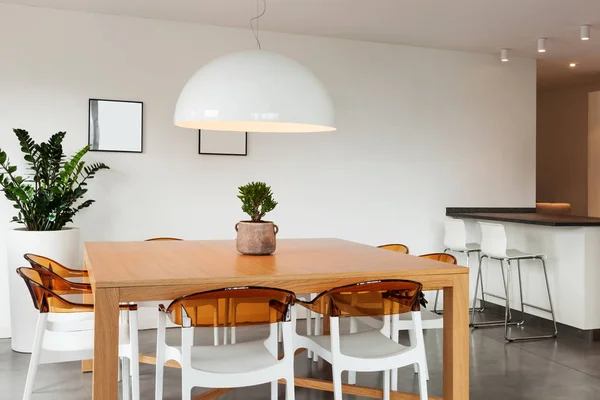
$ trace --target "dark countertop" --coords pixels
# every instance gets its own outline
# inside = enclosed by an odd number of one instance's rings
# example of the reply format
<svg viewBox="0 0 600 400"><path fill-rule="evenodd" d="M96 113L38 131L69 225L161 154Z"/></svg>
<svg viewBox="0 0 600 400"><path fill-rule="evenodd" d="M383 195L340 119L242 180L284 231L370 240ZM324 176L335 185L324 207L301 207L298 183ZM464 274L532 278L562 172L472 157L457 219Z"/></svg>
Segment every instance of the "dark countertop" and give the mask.
<svg viewBox="0 0 600 400"><path fill-rule="evenodd" d="M529 209L487 209L491 212L485 212L486 210L482 208L473 209L461 208L447 208L446 215L451 217L462 218L518 223L549 226L579 227L592 226L600 226L600 218L568 215L556 215L535 213L534 209L530 212L522 212Z"/></svg>

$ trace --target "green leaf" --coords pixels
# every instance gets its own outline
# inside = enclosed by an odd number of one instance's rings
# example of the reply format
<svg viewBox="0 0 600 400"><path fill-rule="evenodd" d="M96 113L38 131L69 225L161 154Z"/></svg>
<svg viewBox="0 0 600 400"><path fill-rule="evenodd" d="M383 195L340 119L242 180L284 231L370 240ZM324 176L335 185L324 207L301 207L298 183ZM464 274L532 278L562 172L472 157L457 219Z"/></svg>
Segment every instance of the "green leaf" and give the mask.
<svg viewBox="0 0 600 400"><path fill-rule="evenodd" d="M22 129L14 129L22 151L24 160L28 163L27 175L21 176L13 175L17 170L17 166L11 166L5 152L0 150L0 165L6 172L0 174L0 189L18 212L18 216L11 221L24 224L29 230L59 230L66 224L72 221L76 213L92 204L93 200L84 198L87 194L87 190L84 186L86 179L91 179L100 170L109 168L104 164L99 162L86 167L83 157L89 150L89 146L84 147L70 159L65 162L66 157L63 151L62 143L65 137L65 132L58 132L51 136L46 142L36 143L31 137L28 132Z"/></svg>

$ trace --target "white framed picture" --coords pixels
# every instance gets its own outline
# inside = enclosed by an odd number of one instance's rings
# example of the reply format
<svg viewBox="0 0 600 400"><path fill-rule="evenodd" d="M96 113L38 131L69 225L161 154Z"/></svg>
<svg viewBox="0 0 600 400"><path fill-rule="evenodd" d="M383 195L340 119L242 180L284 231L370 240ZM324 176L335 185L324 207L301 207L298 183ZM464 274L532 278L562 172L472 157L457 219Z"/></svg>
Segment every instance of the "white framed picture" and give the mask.
<svg viewBox="0 0 600 400"><path fill-rule="evenodd" d="M222 155L245 156L247 155L247 132L218 131L204 130L199 130L199 154L214 155Z"/></svg>
<svg viewBox="0 0 600 400"><path fill-rule="evenodd" d="M120 152L142 153L143 149L143 103L136 101L108 100L99 99L89 99L88 143L91 147L91 151Z"/></svg>

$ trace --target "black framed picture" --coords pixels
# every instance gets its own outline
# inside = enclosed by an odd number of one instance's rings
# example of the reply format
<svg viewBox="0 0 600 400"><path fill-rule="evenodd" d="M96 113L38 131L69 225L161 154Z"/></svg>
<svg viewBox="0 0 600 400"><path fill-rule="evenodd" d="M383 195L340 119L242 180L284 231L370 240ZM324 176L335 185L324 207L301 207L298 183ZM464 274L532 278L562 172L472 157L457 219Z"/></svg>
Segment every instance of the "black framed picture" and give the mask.
<svg viewBox="0 0 600 400"><path fill-rule="evenodd" d="M88 139L88 143L91 147L91 151L116 152L142 153L143 149L143 103L138 101L131 101L96 99L89 99Z"/></svg>
<svg viewBox="0 0 600 400"><path fill-rule="evenodd" d="M243 156L247 156L247 132L219 131L203 130L199 130L199 154L212 155L222 155Z"/></svg>

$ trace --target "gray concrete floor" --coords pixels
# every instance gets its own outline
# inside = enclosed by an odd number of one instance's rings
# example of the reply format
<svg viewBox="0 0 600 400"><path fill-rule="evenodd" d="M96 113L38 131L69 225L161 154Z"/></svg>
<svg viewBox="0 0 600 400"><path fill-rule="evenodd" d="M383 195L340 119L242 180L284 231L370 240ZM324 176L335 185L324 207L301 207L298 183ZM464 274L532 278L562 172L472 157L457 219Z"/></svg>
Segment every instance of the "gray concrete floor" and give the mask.
<svg viewBox="0 0 600 400"><path fill-rule="evenodd" d="M470 391L472 400L540 399L549 400L600 400L600 343L589 343L564 335L555 340L509 344L504 343L502 327L473 330L470 341L471 358ZM59 400L91 399L92 374L81 374L79 362L39 366L33 400ZM21 398L27 371L29 355L11 352L9 340L0 340L0 399L16 400ZM442 396L442 331L426 331L425 336L430 372L429 395ZM312 363L304 354L296 357L296 375L330 379L331 370L326 362ZM262 385L254 387L235 390L223 396L224 400L238 399L242 400L269 399L269 385ZM154 399L154 366L141 364L140 372L141 399ZM180 399L180 370L167 368L165 374L165 384L164 399ZM417 392L417 381L411 367L400 370L399 384L402 391ZM297 387L296 398L302 400L333 399L332 394ZM155 353L155 330L140 332L141 353ZM358 385L381 386L381 375L375 373L358 373ZM238 329L238 339L242 340L264 335L264 330ZM179 342L179 330L170 328L168 332L169 343ZM211 342L212 332L198 332L198 340ZM538 334L538 330L534 327L518 328L525 334ZM204 389L196 388L193 395L201 393ZM280 398L284 398L283 387L280 387ZM350 400L358 397L346 396Z"/></svg>

